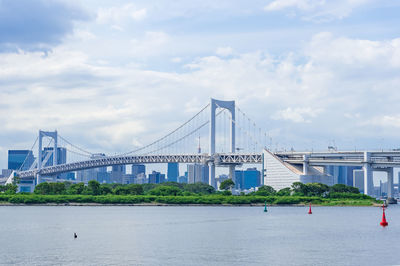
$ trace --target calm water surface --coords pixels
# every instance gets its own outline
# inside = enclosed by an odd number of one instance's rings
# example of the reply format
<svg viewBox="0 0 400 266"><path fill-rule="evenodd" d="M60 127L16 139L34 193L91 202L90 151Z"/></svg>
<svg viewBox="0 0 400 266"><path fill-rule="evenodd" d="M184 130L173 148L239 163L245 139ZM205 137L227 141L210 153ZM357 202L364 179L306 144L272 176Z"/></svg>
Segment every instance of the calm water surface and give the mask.
<svg viewBox="0 0 400 266"><path fill-rule="evenodd" d="M0 210L0 265L16 264L21 265L400 265L400 256L397 252L400 235L400 206L391 206L387 211L389 227L380 228L381 209L372 207L313 207L313 215L307 215L307 207L271 207L268 213L263 213L263 207L135 207L131 206L89 207L47 206L2 206ZM78 239L73 238L74 231L78 233Z"/></svg>

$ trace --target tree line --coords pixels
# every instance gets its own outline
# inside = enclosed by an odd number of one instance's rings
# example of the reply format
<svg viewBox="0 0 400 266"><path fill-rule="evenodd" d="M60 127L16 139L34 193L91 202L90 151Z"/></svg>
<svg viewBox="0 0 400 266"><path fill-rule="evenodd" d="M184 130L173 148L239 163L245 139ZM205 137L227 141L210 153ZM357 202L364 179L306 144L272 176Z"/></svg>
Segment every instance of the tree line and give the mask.
<svg viewBox="0 0 400 266"><path fill-rule="evenodd" d="M217 191L210 185L203 183L188 184L172 182L168 182L160 184L101 184L94 180L89 181L87 185L83 183L59 182L50 183L44 182L35 187L34 194L45 195L91 195L95 196L100 195L143 195L166 196L185 196L218 194L227 196L232 195L231 191L234 186L234 182L229 179L221 183L220 189L223 191ZM294 196L320 197L346 197L350 194L360 194L358 188L347 186L342 184L338 184L331 186L319 183L312 183L304 184L300 182L295 182L291 186L277 191L270 186L262 185L257 191L246 194L249 196ZM17 185L11 184L0 186L0 193L11 194L15 194L17 190Z"/></svg>

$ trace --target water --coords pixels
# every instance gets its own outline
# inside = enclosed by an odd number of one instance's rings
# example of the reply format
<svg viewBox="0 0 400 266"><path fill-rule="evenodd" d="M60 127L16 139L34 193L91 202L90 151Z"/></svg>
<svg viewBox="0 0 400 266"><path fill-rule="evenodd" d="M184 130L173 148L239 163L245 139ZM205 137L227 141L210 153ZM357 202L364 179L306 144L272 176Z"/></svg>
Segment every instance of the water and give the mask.
<svg viewBox="0 0 400 266"><path fill-rule="evenodd" d="M263 207L155 207L112 206L88 207L50 206L2 206L0 210L0 264L35 265L203 265L393 265L400 264L400 256L396 253L400 231L400 206L391 206L387 211L389 226L385 228L380 228L381 209L372 207L314 207L312 216L307 214L307 207L270 207L268 213L263 212ZM73 238L74 231L78 234L78 239Z"/></svg>

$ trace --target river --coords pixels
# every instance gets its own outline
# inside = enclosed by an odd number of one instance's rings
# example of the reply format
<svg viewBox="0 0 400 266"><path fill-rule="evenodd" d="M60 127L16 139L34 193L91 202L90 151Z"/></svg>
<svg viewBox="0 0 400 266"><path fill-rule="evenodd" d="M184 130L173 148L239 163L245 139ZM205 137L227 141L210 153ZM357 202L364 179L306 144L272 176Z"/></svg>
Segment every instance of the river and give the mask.
<svg viewBox="0 0 400 266"><path fill-rule="evenodd" d="M308 207L270 207L267 213L263 213L263 207L247 207L141 206L1 206L0 210L0 265L14 264L19 265L396 265L400 265L400 256L396 252L400 234L400 206L391 206L387 209L388 227L384 228L379 226L382 213L381 209L376 207L313 207L313 215L307 215ZM75 240L73 236L75 232L79 235Z"/></svg>

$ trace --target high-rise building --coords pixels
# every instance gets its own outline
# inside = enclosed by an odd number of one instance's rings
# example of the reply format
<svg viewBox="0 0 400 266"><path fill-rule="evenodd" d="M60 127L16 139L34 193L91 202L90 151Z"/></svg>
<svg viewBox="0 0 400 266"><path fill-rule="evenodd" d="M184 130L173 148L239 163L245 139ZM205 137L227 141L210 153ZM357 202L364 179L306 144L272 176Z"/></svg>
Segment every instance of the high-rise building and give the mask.
<svg viewBox="0 0 400 266"><path fill-rule="evenodd" d="M31 166L33 163L35 159L31 150L9 150L8 153L8 169L17 170L21 169L22 170L28 170Z"/></svg>
<svg viewBox="0 0 400 266"><path fill-rule="evenodd" d="M353 182L352 186L358 188L361 194L362 193L363 195L364 191L364 172L365 171L356 169L354 170L353 171Z"/></svg>
<svg viewBox="0 0 400 266"><path fill-rule="evenodd" d="M177 179L179 175L179 164L177 163L168 163L167 176L168 181L175 182L177 182Z"/></svg>
<svg viewBox="0 0 400 266"><path fill-rule="evenodd" d="M122 183L125 184L132 184L136 183L136 175L130 174L124 174L123 176Z"/></svg>
<svg viewBox="0 0 400 266"><path fill-rule="evenodd" d="M249 168L246 170L236 170L235 173L235 188L238 189L246 189L255 188L260 186L261 178L261 173L255 168Z"/></svg>
<svg viewBox="0 0 400 266"><path fill-rule="evenodd" d="M101 183L108 183L106 179L107 179L107 167L101 167L99 168L95 168L79 171L76 174L76 180L80 182L84 182L86 185L90 180L95 180ZM100 158L105 157L105 154L100 153L98 154L94 154L89 158L93 159L97 159Z"/></svg>
<svg viewBox="0 0 400 266"><path fill-rule="evenodd" d="M333 176L334 180L334 184L344 184L350 186L354 185L353 184L353 170L358 170L362 168L363 167L351 166L326 166L325 169L325 173L330 175Z"/></svg>
<svg viewBox="0 0 400 266"><path fill-rule="evenodd" d="M165 181L165 174L161 174L160 172L152 171L151 175L150 173L149 175L148 182L151 183L157 184L162 183L166 182Z"/></svg>
<svg viewBox="0 0 400 266"><path fill-rule="evenodd" d="M146 177L145 173L139 173L136 177L136 184L142 184L149 183Z"/></svg>
<svg viewBox="0 0 400 266"><path fill-rule="evenodd" d="M132 175L135 175L136 176L141 173L145 173L146 172L146 168L145 165L141 164L133 164L131 170L132 168Z"/></svg>
<svg viewBox="0 0 400 266"><path fill-rule="evenodd" d="M243 189L244 179L244 171L242 170L235 170L235 180L233 180L235 184L235 188L238 189Z"/></svg>
<svg viewBox="0 0 400 266"><path fill-rule="evenodd" d="M126 170L126 166L124 165L116 165L112 166L111 176L110 179L111 183L122 183L123 181L123 175L125 174Z"/></svg>
<svg viewBox="0 0 400 266"><path fill-rule="evenodd" d="M208 183L209 175L209 169L207 165L197 164L189 164L187 165L187 169L188 183L191 184L200 182L204 183Z"/></svg>
<svg viewBox="0 0 400 266"><path fill-rule="evenodd" d="M255 168L248 168L247 170L243 171L243 189L246 189L255 188L260 186L261 176L260 171L259 171Z"/></svg>
<svg viewBox="0 0 400 266"><path fill-rule="evenodd" d="M179 182L177 183L188 183L187 177L185 176L179 176L177 181Z"/></svg>
<svg viewBox="0 0 400 266"><path fill-rule="evenodd" d="M42 156L42 161L47 159L47 161L42 165L43 167L52 166L53 164L53 158L54 152L53 154L54 148L52 147L46 147L43 149ZM67 160L67 153L66 148L62 147L58 147L57 150L57 162L54 164L58 165L61 164L65 164Z"/></svg>

